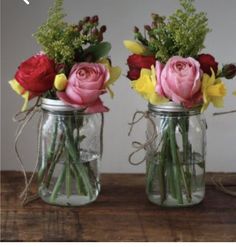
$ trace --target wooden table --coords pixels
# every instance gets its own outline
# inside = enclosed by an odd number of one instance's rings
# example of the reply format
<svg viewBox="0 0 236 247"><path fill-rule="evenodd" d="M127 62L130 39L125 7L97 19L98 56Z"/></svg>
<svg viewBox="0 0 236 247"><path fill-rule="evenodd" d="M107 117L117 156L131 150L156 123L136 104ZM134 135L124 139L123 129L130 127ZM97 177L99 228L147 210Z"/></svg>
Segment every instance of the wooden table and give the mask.
<svg viewBox="0 0 236 247"><path fill-rule="evenodd" d="M130 174L106 174L102 175L102 190L98 199L95 203L85 206L77 208L58 207L45 204L39 199L35 201L23 208L20 204L18 196L23 186L23 179L21 173L17 172L1 172L1 240L4 241L236 241L236 198L225 194L216 190L215 186L210 183L212 174L207 174L207 179L206 196L204 200L200 205L189 208L182 208L172 209L162 208L149 202L146 197L144 189L145 180L144 175ZM227 180L227 186L236 187L236 174Z"/></svg>

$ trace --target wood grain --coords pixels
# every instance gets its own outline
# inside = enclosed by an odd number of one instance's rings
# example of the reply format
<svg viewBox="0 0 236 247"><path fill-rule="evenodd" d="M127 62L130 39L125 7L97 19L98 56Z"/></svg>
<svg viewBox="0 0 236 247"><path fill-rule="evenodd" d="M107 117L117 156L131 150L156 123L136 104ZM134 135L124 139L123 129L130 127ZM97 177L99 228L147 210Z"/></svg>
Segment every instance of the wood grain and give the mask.
<svg viewBox="0 0 236 247"><path fill-rule="evenodd" d="M236 189L236 174L229 176L229 174L208 174L207 179L206 196L204 200L200 205L189 208L168 209L152 204L147 200L144 189L145 181L144 175L130 174L106 174L102 175L102 190L100 195L95 203L85 206L77 208L57 207L46 204L39 199L31 203L25 207L21 206L18 196L23 187L23 178L20 172L7 172L5 171L1 173L1 241L95 241L170 241L236 241L236 198L225 194L217 190L211 182L211 176L223 176L230 187ZM34 183L33 190L37 189Z"/></svg>

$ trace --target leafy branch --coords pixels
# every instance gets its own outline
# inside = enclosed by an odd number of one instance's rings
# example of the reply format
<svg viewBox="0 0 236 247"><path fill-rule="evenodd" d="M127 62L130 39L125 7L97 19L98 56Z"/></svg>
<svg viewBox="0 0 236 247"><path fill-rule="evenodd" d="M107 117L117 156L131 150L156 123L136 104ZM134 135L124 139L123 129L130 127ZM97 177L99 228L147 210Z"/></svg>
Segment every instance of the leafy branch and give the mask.
<svg viewBox="0 0 236 247"><path fill-rule="evenodd" d="M58 64L62 64L65 65L67 71L69 71L73 64L77 62L86 61L93 61L93 54L88 54L86 51L87 48L91 46L95 46L99 44L103 41L103 34L106 30L106 26L101 26L99 29L99 19L96 15L92 17L86 17L75 25L71 25L65 22L64 19L65 15L63 11L63 0L55 0L54 5L49 11L48 18L46 22L42 24L34 35L37 41L42 47L43 51L52 59ZM104 42L106 50L110 44Z"/></svg>
<svg viewBox="0 0 236 247"><path fill-rule="evenodd" d="M208 27L208 20L205 12L197 12L194 6L194 0L180 0L181 9L177 9L176 12L167 18L159 16L158 14L152 14L153 21L151 26L147 25L145 27L148 37L147 39L145 33L144 37L136 28L135 38L148 48L152 54L154 54L157 59L164 63L171 57L175 55L186 57L190 56L195 57L204 47L204 41L207 34L211 31Z"/></svg>

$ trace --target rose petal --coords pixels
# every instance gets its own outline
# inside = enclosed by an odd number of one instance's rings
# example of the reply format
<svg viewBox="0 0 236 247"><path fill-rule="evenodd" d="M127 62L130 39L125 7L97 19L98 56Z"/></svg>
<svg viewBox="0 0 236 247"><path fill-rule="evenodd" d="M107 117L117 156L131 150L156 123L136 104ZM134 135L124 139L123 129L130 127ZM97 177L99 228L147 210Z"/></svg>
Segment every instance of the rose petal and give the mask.
<svg viewBox="0 0 236 247"><path fill-rule="evenodd" d="M105 107L103 104L103 103L99 97L96 102L90 106L86 108L85 112L88 113L97 113L108 112L109 110L109 108Z"/></svg>
<svg viewBox="0 0 236 247"><path fill-rule="evenodd" d="M57 97L63 102L67 105L68 105L80 110L81 109L87 108L85 107L87 106L77 104L77 103L70 98L68 96L65 92L57 92Z"/></svg>

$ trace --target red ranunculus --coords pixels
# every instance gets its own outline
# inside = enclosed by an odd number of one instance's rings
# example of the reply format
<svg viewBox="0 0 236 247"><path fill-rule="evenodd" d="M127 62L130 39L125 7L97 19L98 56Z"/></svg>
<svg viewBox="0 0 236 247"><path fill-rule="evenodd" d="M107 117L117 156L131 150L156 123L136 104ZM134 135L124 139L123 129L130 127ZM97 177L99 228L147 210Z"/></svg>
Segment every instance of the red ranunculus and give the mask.
<svg viewBox="0 0 236 247"><path fill-rule="evenodd" d="M214 57L212 55L208 54L200 54L202 55L198 55L197 60L198 60L200 64L200 68L201 68L203 72L211 76L212 72L211 71L211 67L215 73L216 74L217 74L218 68L218 62L216 62Z"/></svg>
<svg viewBox="0 0 236 247"><path fill-rule="evenodd" d="M140 72L142 68L150 69L153 64L154 66L156 61L154 56L145 56L134 54L130 56L129 55L127 62L128 65L130 70L129 71L127 75L127 77L131 80L135 80L139 78L140 76Z"/></svg>
<svg viewBox="0 0 236 247"><path fill-rule="evenodd" d="M40 54L33 56L21 63L15 75L15 78L20 85L27 91L29 91L35 94L39 95L49 90L53 87L54 79L56 74L54 61L48 58L47 55L43 54Z"/></svg>

